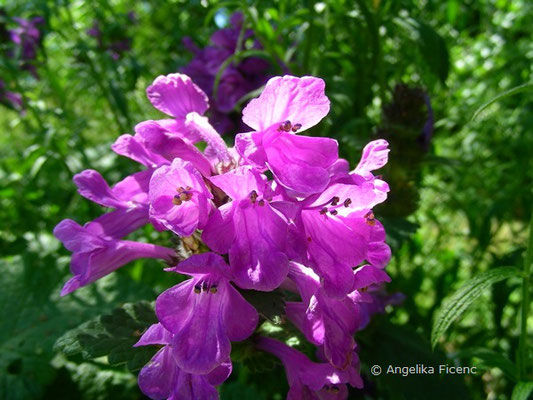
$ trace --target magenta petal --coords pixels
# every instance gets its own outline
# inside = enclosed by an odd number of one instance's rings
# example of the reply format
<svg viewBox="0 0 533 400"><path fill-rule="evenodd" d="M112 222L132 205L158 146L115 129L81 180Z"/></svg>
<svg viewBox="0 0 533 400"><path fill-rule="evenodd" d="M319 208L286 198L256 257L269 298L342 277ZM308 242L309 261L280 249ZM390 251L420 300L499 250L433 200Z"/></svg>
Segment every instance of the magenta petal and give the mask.
<svg viewBox="0 0 533 400"><path fill-rule="evenodd" d="M267 83L265 88L259 97L250 101L243 111L243 122L256 131L263 130L274 124L289 120L293 124L301 124L301 130L307 129L315 125L328 114L330 107L329 99L325 95L325 84L322 79L306 76L300 78L292 76L284 76L271 78Z"/></svg>
<svg viewBox="0 0 533 400"><path fill-rule="evenodd" d="M195 85L187 75L176 73L164 76L160 76L155 79L151 86L148 87L146 92L149 100L155 108L165 113L174 117L184 117L190 112L195 112L202 114L208 109L208 99L205 93L199 87Z"/></svg>
<svg viewBox="0 0 533 400"><path fill-rule="evenodd" d="M374 267L370 265L364 265L356 270L354 273L354 290L364 288L374 284L378 284L384 282L390 282L391 280L387 273L381 269Z"/></svg>
<svg viewBox="0 0 533 400"><path fill-rule="evenodd" d="M191 309L187 320L182 322L182 328L176 332L172 344L174 357L179 367L186 372L194 374L207 374L219 365L227 360L230 354L231 346L224 328L221 306L227 287L221 283L216 294L209 293L193 294L197 297L195 306Z"/></svg>
<svg viewBox="0 0 533 400"><path fill-rule="evenodd" d="M143 367L140 372L138 378L138 384L141 390L144 394L152 399L157 400L167 399L171 394L175 380L177 371L175 364L173 360L170 347L166 346L158 351L148 364Z"/></svg>
<svg viewBox="0 0 533 400"><path fill-rule="evenodd" d="M364 176L369 172L378 169L382 167L387 163L389 150L387 141L383 139L378 139L367 144L363 150L363 154L361 159L354 172Z"/></svg>
<svg viewBox="0 0 533 400"><path fill-rule="evenodd" d="M258 194L262 194L265 186L265 179L257 170L250 166L242 166L224 174L212 176L208 178L212 183L226 193L231 199L236 200L248 198L254 189Z"/></svg>
<svg viewBox="0 0 533 400"><path fill-rule="evenodd" d="M202 229L207 222L212 206L210 200L212 195L206 186L200 173L195 169L191 163L175 158L170 166L166 165L159 168L154 172L150 181L149 191L150 203L150 217L175 233L182 236L189 236L197 229ZM182 195L186 197L180 201Z"/></svg>
<svg viewBox="0 0 533 400"><path fill-rule="evenodd" d="M217 390L209 383L205 376L201 375L195 375L180 371L177 378L174 391L168 400L195 400L199 399L206 400L218 400L219 398Z"/></svg>
<svg viewBox="0 0 533 400"><path fill-rule="evenodd" d="M205 274L212 274L216 276L224 276L229 279L230 275L229 267L221 256L211 252L206 252L208 253L194 254L174 267L165 269L168 271L172 271L193 276Z"/></svg>
<svg viewBox="0 0 533 400"><path fill-rule="evenodd" d="M227 253L235 240L235 230L233 222L233 218L234 208L232 203L228 203L215 210L210 217L206 226L202 233L202 239L212 250L222 254Z"/></svg>
<svg viewBox="0 0 533 400"><path fill-rule="evenodd" d="M241 133L236 135L235 140L235 148L239 154L243 157L247 164L251 164L256 166L260 168L264 168L267 160L266 154L262 146L255 141L254 138L262 138L263 135L262 132L257 133L253 132L247 133Z"/></svg>
<svg viewBox="0 0 533 400"><path fill-rule="evenodd" d="M189 319L194 317L193 314L194 310L192 306L195 300L193 291L194 281L190 279L164 291L157 299L155 308L158 319L163 326L172 333L175 333L182 329Z"/></svg>
<svg viewBox="0 0 533 400"><path fill-rule="evenodd" d="M201 138L207 145L205 150L205 154L212 154L222 162L229 162L230 158L227 147L224 141L215 129L212 127L207 118L202 116L197 113L190 113L186 119L185 125L188 129L190 131Z"/></svg>
<svg viewBox="0 0 533 400"><path fill-rule="evenodd" d="M148 150L161 156L170 162L176 158L191 162L204 176L210 176L212 167L209 161L195 146L176 135L169 132L161 125L155 121L145 121L135 126L136 133L141 139Z"/></svg>
<svg viewBox="0 0 533 400"><path fill-rule="evenodd" d="M235 237L235 241L229 252L230 258L230 264L234 272L234 281L240 288L266 291L271 291L278 287L288 274L288 259L284 252L287 230L287 224L271 207L267 202L262 206L257 204L251 205L248 200L242 200L243 206L238 208L234 214L235 230L240 233Z"/></svg>
<svg viewBox="0 0 533 400"><path fill-rule="evenodd" d="M143 334L137 343L135 343L134 347L152 345L165 345L170 344L172 338L172 334L159 323L150 326Z"/></svg>
<svg viewBox="0 0 533 400"><path fill-rule="evenodd" d="M232 371L232 364L231 359L229 359L217 367L207 375L206 374L206 378L210 384L215 386L223 383L230 375Z"/></svg>
<svg viewBox="0 0 533 400"><path fill-rule="evenodd" d="M294 135L283 132L268 132L264 140L263 144L267 157L267 163L277 179L282 185L297 192L305 194L317 193L325 189L331 179L328 169L338 158L338 145L335 140L327 138L320 138Z"/></svg>
<svg viewBox="0 0 533 400"><path fill-rule="evenodd" d="M119 137L111 147L114 152L118 154L129 158L146 166L152 168L169 162L166 159L159 155L149 151L139 139L129 134L124 134Z"/></svg>
<svg viewBox="0 0 533 400"><path fill-rule="evenodd" d="M367 254L366 258L368 262L377 267L384 268L389 262L391 258L391 249L386 243L382 242L372 242L374 243L369 243L368 248Z"/></svg>
<svg viewBox="0 0 533 400"><path fill-rule="evenodd" d="M228 291L223 310L223 317L227 335L230 341L240 341L246 339L252 334L256 327L258 322L258 314L254 307L245 300L239 292L230 285L228 285Z"/></svg>
<svg viewBox="0 0 533 400"><path fill-rule="evenodd" d="M88 199L96 203L106 207L117 208L124 207L124 202L116 197L111 190L111 189L100 173L94 170L85 170L80 173L75 175L73 179L78 188L79 194Z"/></svg>

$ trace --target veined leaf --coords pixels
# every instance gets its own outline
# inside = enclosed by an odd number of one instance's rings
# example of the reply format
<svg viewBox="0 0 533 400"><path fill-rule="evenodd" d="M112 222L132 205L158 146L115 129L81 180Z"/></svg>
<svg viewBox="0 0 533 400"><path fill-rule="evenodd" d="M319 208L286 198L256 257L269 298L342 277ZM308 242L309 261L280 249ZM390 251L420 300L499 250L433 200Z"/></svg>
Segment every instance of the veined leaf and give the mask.
<svg viewBox="0 0 533 400"><path fill-rule="evenodd" d="M503 355L495 351L484 348L471 348L460 351L457 355L457 357L479 358L480 362L479 368L486 369L494 367L498 368L508 377L515 382L517 381L517 373L515 365L507 358Z"/></svg>
<svg viewBox="0 0 533 400"><path fill-rule="evenodd" d="M499 267L480 274L471 279L465 284L449 298L443 302L441 309L434 322L431 337L432 346L435 347L439 339L446 331L453 322L462 315L469 306L482 294L484 290L488 288L493 284L513 276L520 276L520 271L514 267Z"/></svg>
<svg viewBox="0 0 533 400"><path fill-rule="evenodd" d="M529 381L531 382L519 382L514 388L512 395L511 400L525 400L529 399L529 396L533 390L533 382Z"/></svg>

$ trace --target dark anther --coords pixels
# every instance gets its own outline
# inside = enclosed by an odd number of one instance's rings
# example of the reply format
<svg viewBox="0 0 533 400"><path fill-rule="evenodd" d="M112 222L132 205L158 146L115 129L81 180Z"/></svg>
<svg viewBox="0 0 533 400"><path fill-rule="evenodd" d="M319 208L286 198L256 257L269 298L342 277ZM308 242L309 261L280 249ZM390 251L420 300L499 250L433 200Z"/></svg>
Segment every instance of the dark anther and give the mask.
<svg viewBox="0 0 533 400"><path fill-rule="evenodd" d="M340 390L338 386L332 386L328 389L333 393L338 393Z"/></svg>
<svg viewBox="0 0 533 400"><path fill-rule="evenodd" d="M381 180L383 177L382 175L378 175L374 178L379 179Z"/></svg>
<svg viewBox="0 0 533 400"><path fill-rule="evenodd" d="M325 207L320 210L320 214L324 215L325 214L327 213L328 209Z"/></svg>
<svg viewBox="0 0 533 400"><path fill-rule="evenodd" d="M338 213L338 211L337 210L334 210L330 211L330 214L333 215L337 215Z"/></svg>
<svg viewBox="0 0 533 400"><path fill-rule="evenodd" d="M340 200L338 196L334 196L331 200L331 205L336 206Z"/></svg>
<svg viewBox="0 0 533 400"><path fill-rule="evenodd" d="M250 199L252 203L255 203L258 197L258 195L256 191L254 189L250 194Z"/></svg>
<svg viewBox="0 0 533 400"><path fill-rule="evenodd" d="M172 200L172 202L174 205L178 205L178 206L182 204L182 201L179 196L174 196Z"/></svg>
<svg viewBox="0 0 533 400"><path fill-rule="evenodd" d="M365 292L368 290L368 287L362 287L364 288L360 288L359 291L364 293Z"/></svg>
<svg viewBox="0 0 533 400"><path fill-rule="evenodd" d="M287 120L280 125L279 129L282 131L289 132L291 130L292 126L291 122Z"/></svg>
<svg viewBox="0 0 533 400"><path fill-rule="evenodd" d="M259 206L264 206L265 203L263 199L261 199L258 203Z"/></svg>
<svg viewBox="0 0 533 400"><path fill-rule="evenodd" d="M352 202L353 201L349 198L348 198L344 201L343 205L344 203L344 207L349 207L349 206Z"/></svg>
<svg viewBox="0 0 533 400"><path fill-rule="evenodd" d="M190 186L186 186L185 190L190 191L192 188Z"/></svg>
<svg viewBox="0 0 533 400"><path fill-rule="evenodd" d="M217 287L216 285L212 285L209 290L210 292L210 293L214 294L217 293Z"/></svg>
<svg viewBox="0 0 533 400"><path fill-rule="evenodd" d="M202 287L201 285L202 291L207 292L208 292L209 288L206 282L202 282Z"/></svg>
<svg viewBox="0 0 533 400"><path fill-rule="evenodd" d="M365 216L366 222L368 225L373 226L375 225L375 219L374 215L372 211L369 211Z"/></svg>
<svg viewBox="0 0 533 400"><path fill-rule="evenodd" d="M297 132L302 126L302 124L298 123L296 125L295 123L292 127L292 132Z"/></svg>
<svg viewBox="0 0 533 400"><path fill-rule="evenodd" d="M201 293L201 289L200 285L195 285L194 290L195 293L197 294Z"/></svg>

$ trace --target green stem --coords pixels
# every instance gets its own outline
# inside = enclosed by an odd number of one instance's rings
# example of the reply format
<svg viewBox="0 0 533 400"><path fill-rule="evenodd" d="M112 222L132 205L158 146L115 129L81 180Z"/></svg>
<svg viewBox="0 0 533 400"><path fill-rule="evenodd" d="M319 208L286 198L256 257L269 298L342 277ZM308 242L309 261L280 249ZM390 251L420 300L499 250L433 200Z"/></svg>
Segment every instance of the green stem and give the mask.
<svg viewBox="0 0 533 400"><path fill-rule="evenodd" d="M533 214L532 214L529 226L529 239L524 262L524 273L522 285L521 314L521 319L519 343L518 349L517 364L520 380L524 382L527 378L527 339L528 335L527 330L527 320L529 315L530 303L530 287L529 289L531 270L531 265L533 261Z"/></svg>

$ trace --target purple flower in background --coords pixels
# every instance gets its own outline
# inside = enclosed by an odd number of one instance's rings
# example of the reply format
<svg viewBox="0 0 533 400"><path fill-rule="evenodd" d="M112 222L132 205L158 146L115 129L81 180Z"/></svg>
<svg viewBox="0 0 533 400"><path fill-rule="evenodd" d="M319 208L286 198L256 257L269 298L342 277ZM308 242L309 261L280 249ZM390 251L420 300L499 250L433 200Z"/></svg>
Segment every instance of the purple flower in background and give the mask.
<svg viewBox="0 0 533 400"><path fill-rule="evenodd" d="M73 252L71 263L71 272L75 275L63 287L60 295L66 295L79 288L88 285L128 263L139 258L158 258L171 262L175 252L171 249L151 244L114 239L114 237L121 237L130 233L131 229L137 229L139 226L125 226L121 224L117 225L116 213L120 213L124 211L116 211L112 213L106 214L82 227L72 220L64 220L55 227L54 234L64 245L67 249Z"/></svg>
<svg viewBox="0 0 533 400"><path fill-rule="evenodd" d="M231 374L232 366L230 358L206 375L198 375L185 372L179 368L174 358L172 345L173 335L160 324L154 324L146 331L135 346L158 345L164 345L139 373L138 382L140 388L145 395L153 399L198 399L213 400L218 399L218 392L214 386L219 385Z"/></svg>
<svg viewBox="0 0 533 400"><path fill-rule="evenodd" d="M257 341L257 348L275 355L280 359L285 367L290 388L287 398L289 400L312 399L321 400L325 399L338 400L346 399L348 394L347 390L346 383L358 388L362 388L362 381L359 373L358 358L353 356L353 363L345 370L340 370L327 363L315 363L311 361L302 353L290 347L279 341L261 336Z"/></svg>
<svg viewBox="0 0 533 400"><path fill-rule="evenodd" d="M4 81L0 79L0 103L5 105L11 108L22 112L24 109L23 105L22 96L18 93L12 92L6 89L6 86Z"/></svg>
<svg viewBox="0 0 533 400"><path fill-rule="evenodd" d="M115 20L111 22L100 19L94 19L92 26L85 31L88 35L96 39L98 48L102 51L106 51L115 60L120 59L123 55L131 50L132 44L132 39L127 34L127 27L136 23L136 15L132 10L126 14L115 15Z"/></svg>
<svg viewBox="0 0 533 400"><path fill-rule="evenodd" d="M190 38L184 38L184 45L195 55L190 63L182 69L182 72L190 76L209 97L211 105L210 120L219 133L226 133L235 128L235 123L229 114L241 98L250 92L257 89L265 83L269 77L267 71L270 65L267 61L257 57L247 57L242 60L230 63L221 74L216 93L214 91L216 77L223 64L236 53L243 24L243 15L235 12L230 19L231 27L218 30L212 35L210 40L211 44L203 49L197 47ZM253 30L245 30L242 39L242 44L253 38ZM261 49L260 45L256 40L253 44L253 49Z"/></svg>
<svg viewBox="0 0 533 400"><path fill-rule="evenodd" d="M17 18L16 17L12 19L17 22L18 27L10 31L10 37L13 42L20 50L20 58L24 61L30 61L35 59L37 55L37 50L40 45L41 39L41 33L38 26L44 24L45 21L43 17L38 16L30 19Z"/></svg>
<svg viewBox="0 0 533 400"><path fill-rule="evenodd" d="M163 292L156 301L156 313L161 324L174 335L171 343L173 356L180 369L193 374L207 374L228 360L231 348L230 341L242 341L253 333L258 321L258 313L239 293L230 283L232 277L229 267L219 255L212 253L203 253L190 257L176 266L167 270L192 276L192 278Z"/></svg>

